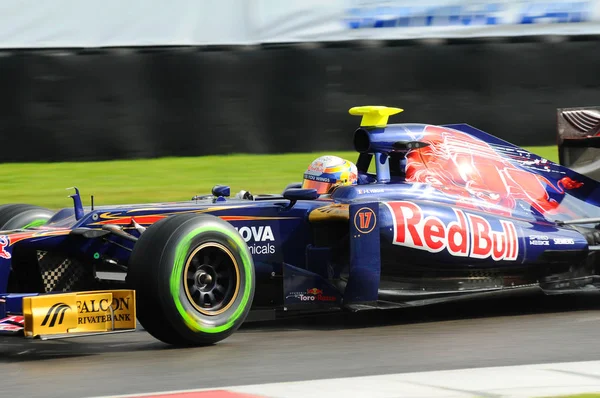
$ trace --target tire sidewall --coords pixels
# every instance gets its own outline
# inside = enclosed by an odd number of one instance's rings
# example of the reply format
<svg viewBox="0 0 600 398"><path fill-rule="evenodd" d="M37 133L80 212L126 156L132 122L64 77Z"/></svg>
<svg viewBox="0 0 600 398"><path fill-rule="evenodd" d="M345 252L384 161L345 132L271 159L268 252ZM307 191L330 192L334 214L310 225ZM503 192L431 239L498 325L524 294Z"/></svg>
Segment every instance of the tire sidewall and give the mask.
<svg viewBox="0 0 600 398"><path fill-rule="evenodd" d="M159 262L159 270L162 275L159 291L162 297L162 302L167 306L165 314L167 318L179 333L192 339L196 335L200 334L206 338L213 336L215 340L219 340L235 331L245 319L252 303L255 283L254 267L251 255L244 241L235 229L229 224L217 218L202 217L192 219L185 222L171 235L166 244ZM218 315L207 315L198 311L188 299L184 285L184 272L187 260L194 250L203 244L208 242L221 244L229 250L238 266L239 278L238 293L230 307Z"/></svg>
<svg viewBox="0 0 600 398"><path fill-rule="evenodd" d="M0 230L10 230L21 229L25 227L36 227L45 224L55 213L48 209L34 205L22 204L9 204L0 206Z"/></svg>
<svg viewBox="0 0 600 398"><path fill-rule="evenodd" d="M26 228L37 227L44 225L53 215L54 213L44 209L31 209L18 214L5 223L0 229L9 230Z"/></svg>

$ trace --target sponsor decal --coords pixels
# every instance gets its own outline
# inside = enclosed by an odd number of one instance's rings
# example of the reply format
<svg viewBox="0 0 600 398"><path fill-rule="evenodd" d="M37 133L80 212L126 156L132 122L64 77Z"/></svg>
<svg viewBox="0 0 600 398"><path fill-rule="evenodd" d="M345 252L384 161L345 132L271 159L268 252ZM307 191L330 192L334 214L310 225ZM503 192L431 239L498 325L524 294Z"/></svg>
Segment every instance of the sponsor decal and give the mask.
<svg viewBox="0 0 600 398"><path fill-rule="evenodd" d="M309 166L308 170L311 171L322 173L325 169L324 163L321 161L315 161Z"/></svg>
<svg viewBox="0 0 600 398"><path fill-rule="evenodd" d="M323 173L324 173L326 169L339 165L336 163L340 160L334 156L322 156L311 163L305 173L305 178L309 179L313 176L318 176ZM316 179L314 180L321 181L320 179Z"/></svg>
<svg viewBox="0 0 600 398"><path fill-rule="evenodd" d="M330 178L318 176L311 175L307 173L305 173L304 176L305 179L319 182L323 182L328 183L333 182Z"/></svg>
<svg viewBox="0 0 600 398"><path fill-rule="evenodd" d="M78 319L78 325L91 324L91 323L122 322L131 322L130 304L131 296L126 297L113 297L112 301L104 298L98 300L94 299L77 301ZM128 313L119 313L124 311ZM110 310L112 307L112 315Z"/></svg>
<svg viewBox="0 0 600 398"><path fill-rule="evenodd" d="M371 232L375 228L377 220L376 221L376 216L373 210L369 208L365 207L358 210L355 215L354 220L354 224L356 228L360 233L367 234Z"/></svg>
<svg viewBox="0 0 600 398"><path fill-rule="evenodd" d="M377 189L357 189L357 193L360 194L367 194L382 193L386 190L379 188Z"/></svg>
<svg viewBox="0 0 600 398"><path fill-rule="evenodd" d="M456 219L446 224L434 215L424 215L420 206L411 202L400 201L384 203L391 210L394 229L393 244L436 253L445 250L450 254L454 256L484 259L491 257L495 261L516 261L519 251L519 243L516 228L512 222L501 220L501 231L494 230L486 219L478 215L470 214L458 209L453 209Z"/></svg>
<svg viewBox="0 0 600 398"><path fill-rule="evenodd" d="M131 322L131 313L118 313L121 311L129 311L130 307L130 297L120 297L111 299L113 300L103 299L97 300L93 299L89 300L77 301L77 305L78 317L77 324L82 325L94 323L118 322ZM70 306L66 303L60 302L51 306L41 324L41 326L47 326L51 328L63 324L66 311L71 310ZM111 315L111 307L113 312Z"/></svg>
<svg viewBox="0 0 600 398"><path fill-rule="evenodd" d="M571 245L575 244L575 243L574 239L570 238L553 238L554 245L555 244L566 244Z"/></svg>
<svg viewBox="0 0 600 398"><path fill-rule="evenodd" d="M529 235L529 243L530 245L539 246L549 246L549 239L547 235Z"/></svg>
<svg viewBox="0 0 600 398"><path fill-rule="evenodd" d="M273 254L277 251L274 243L269 243L276 241L271 226L245 226L243 227L235 227L235 228L247 244L252 255L258 255Z"/></svg>
<svg viewBox="0 0 600 398"><path fill-rule="evenodd" d="M550 246L550 240L549 236L545 235L529 235L529 244L536 246ZM574 245L575 243L574 239L570 238L552 238L552 242L555 244Z"/></svg>
<svg viewBox="0 0 600 398"><path fill-rule="evenodd" d="M317 301L322 302L332 302L336 301L336 296L331 296L323 295L323 290L316 288L310 288L305 292L290 292L286 298L292 297L300 300L301 301L308 301L313 302Z"/></svg>
<svg viewBox="0 0 600 398"><path fill-rule="evenodd" d="M132 329L136 327L135 304L135 290L112 290L110 291L97 291L31 296L23 297L24 333L26 337L32 337L43 334L75 333L84 332L102 332L120 329Z"/></svg>
<svg viewBox="0 0 600 398"><path fill-rule="evenodd" d="M23 297L22 303L24 319L24 333L26 337L31 337L43 334L53 334L66 333L71 329L76 328L77 310L75 303L76 293L65 293Z"/></svg>
<svg viewBox="0 0 600 398"><path fill-rule="evenodd" d="M11 254L5 249L9 244L9 240L7 236L6 235L2 235L1 237L0 235L0 258L9 259L11 258Z"/></svg>
<svg viewBox="0 0 600 398"><path fill-rule="evenodd" d="M64 319L66 310L71 310L70 306L65 303L61 302L57 303L50 307L46 315L41 324L41 326L47 326L52 328L57 325L62 325Z"/></svg>
<svg viewBox="0 0 600 398"><path fill-rule="evenodd" d="M132 320L130 314L116 314L113 316L109 314L107 315L102 315L88 316L78 317L78 325L92 324L96 323L103 324L107 322L112 322L113 320L116 322L131 322Z"/></svg>

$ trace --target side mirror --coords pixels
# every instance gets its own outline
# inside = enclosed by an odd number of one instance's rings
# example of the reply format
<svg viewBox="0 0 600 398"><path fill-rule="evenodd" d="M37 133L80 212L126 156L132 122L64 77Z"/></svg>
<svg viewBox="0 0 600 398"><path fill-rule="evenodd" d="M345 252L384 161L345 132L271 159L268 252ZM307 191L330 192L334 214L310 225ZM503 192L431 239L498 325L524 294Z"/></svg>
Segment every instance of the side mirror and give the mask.
<svg viewBox="0 0 600 398"><path fill-rule="evenodd" d="M230 195L230 187L225 185L216 185L212 188L211 192L213 196L218 197L229 197Z"/></svg>
<svg viewBox="0 0 600 398"><path fill-rule="evenodd" d="M289 205L282 209L287 210L291 209L298 200L316 200L319 196L316 189L312 188L308 189L298 188L289 188L284 191L283 196L286 199L290 200Z"/></svg>
<svg viewBox="0 0 600 398"><path fill-rule="evenodd" d="M301 188L302 186L302 182L294 182L296 183L291 183L286 186L282 192L282 196L284 192L291 188Z"/></svg>
<svg viewBox="0 0 600 398"><path fill-rule="evenodd" d="M284 198L294 202L300 200L316 200L319 196L316 189L312 188L290 188L285 190L283 194Z"/></svg>

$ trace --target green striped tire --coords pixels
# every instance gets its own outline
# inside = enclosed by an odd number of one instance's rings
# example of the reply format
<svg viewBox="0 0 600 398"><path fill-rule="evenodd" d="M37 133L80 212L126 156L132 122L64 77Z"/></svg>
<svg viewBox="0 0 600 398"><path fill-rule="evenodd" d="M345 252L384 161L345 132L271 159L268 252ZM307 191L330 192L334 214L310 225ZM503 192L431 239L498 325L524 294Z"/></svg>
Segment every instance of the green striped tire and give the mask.
<svg viewBox="0 0 600 398"><path fill-rule="evenodd" d="M25 204L8 204L0 206L0 230L11 230L15 229L35 227L43 225L54 215L54 212L45 208L37 206Z"/></svg>
<svg viewBox="0 0 600 398"><path fill-rule="evenodd" d="M129 261L127 281L136 290L137 316L143 327L156 338L169 344L186 346L213 344L231 335L245 320L251 307L254 294L255 278L254 264L246 243L230 224L212 215L183 214L169 217L159 221L149 227L136 243Z"/></svg>

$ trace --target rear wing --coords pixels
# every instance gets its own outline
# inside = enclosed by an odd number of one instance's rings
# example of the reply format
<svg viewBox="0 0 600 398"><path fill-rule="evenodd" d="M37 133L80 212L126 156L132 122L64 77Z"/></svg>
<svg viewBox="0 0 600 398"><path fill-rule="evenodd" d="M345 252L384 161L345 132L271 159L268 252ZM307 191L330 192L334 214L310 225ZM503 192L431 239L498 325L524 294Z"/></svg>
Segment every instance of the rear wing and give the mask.
<svg viewBox="0 0 600 398"><path fill-rule="evenodd" d="M569 168L580 174L587 176L600 182L600 106L592 107L557 108L557 140L559 159L560 164Z"/></svg>

